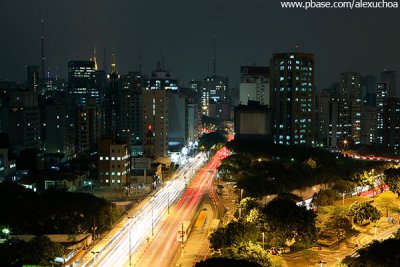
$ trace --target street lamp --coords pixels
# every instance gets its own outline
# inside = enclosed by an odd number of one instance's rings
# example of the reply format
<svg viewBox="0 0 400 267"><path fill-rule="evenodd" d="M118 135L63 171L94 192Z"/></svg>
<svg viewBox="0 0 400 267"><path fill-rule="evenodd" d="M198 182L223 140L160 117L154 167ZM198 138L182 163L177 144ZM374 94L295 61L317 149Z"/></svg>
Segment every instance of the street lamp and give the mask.
<svg viewBox="0 0 400 267"><path fill-rule="evenodd" d="M11 232L9 228L4 228L3 227L2 232L5 236L6 239L8 239L10 232Z"/></svg>

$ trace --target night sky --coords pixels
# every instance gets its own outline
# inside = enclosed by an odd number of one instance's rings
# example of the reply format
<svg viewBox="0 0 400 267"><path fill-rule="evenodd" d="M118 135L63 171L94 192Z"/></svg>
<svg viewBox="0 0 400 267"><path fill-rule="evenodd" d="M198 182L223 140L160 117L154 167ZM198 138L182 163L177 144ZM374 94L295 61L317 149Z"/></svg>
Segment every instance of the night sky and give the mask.
<svg viewBox="0 0 400 267"><path fill-rule="evenodd" d="M107 47L109 65L112 49L116 50L117 68L123 74L131 70L137 70L138 54L138 43L142 42L143 71L149 73L164 54L166 68L172 71L174 77L179 79L185 84L192 79L200 79L212 70L212 33L217 35L217 74L230 76L231 86L236 86L239 80L239 66L249 64L267 64L273 53L292 51L297 43L300 51L314 53L316 60L317 88L323 88L338 80L339 74L344 71L353 70L366 74L377 74L384 69L400 70L400 9L388 10L295 10L281 9L279 0L203 0L199 1L181 0L115 0L111 1L97 0L36 0L0 0L0 22L1 28L0 51L0 80L25 80L25 65L40 64L40 45L41 19L45 19L45 31L46 67L50 68L54 77L56 66L65 77L68 60L86 60L92 55L93 44L97 44L100 67L103 61L103 48Z"/></svg>

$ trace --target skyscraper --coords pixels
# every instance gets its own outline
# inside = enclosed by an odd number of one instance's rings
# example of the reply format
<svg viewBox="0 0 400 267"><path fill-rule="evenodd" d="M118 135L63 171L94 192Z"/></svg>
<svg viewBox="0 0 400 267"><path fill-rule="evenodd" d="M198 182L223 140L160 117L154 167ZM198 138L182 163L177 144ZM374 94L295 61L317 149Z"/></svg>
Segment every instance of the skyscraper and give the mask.
<svg viewBox="0 0 400 267"><path fill-rule="evenodd" d="M169 99L168 94L166 90L152 90L146 87L143 91L143 129L151 129L154 137L154 153L155 157L166 157L168 152L168 137L169 115L168 111L169 103Z"/></svg>
<svg viewBox="0 0 400 267"><path fill-rule="evenodd" d="M387 99L387 98L391 96L390 88L388 82L378 82L376 88L376 112L377 124L376 143L380 145L382 145L384 141L384 114L386 109Z"/></svg>
<svg viewBox="0 0 400 267"><path fill-rule="evenodd" d="M397 84L397 76L396 71L384 70L385 71L381 72L381 82L386 82L388 86L388 91L390 92L391 96L400 97L400 92L398 91Z"/></svg>
<svg viewBox="0 0 400 267"><path fill-rule="evenodd" d="M89 103L89 99L93 98L96 99L96 102L99 103L100 98L98 90L95 83L95 63L92 61L70 61L68 64L68 78L69 88L70 92L74 95L75 101L75 105L80 106L84 106Z"/></svg>
<svg viewBox="0 0 400 267"><path fill-rule="evenodd" d="M40 67L36 65L29 65L31 66L27 66L27 87L30 91L31 90L36 93L39 93L40 83Z"/></svg>
<svg viewBox="0 0 400 267"><path fill-rule="evenodd" d="M314 58L313 54L295 52L291 53L282 53L274 54L271 60L271 75L270 82L271 94L270 101L273 117L273 127L274 143L287 145L300 144L311 144L313 137L313 114L315 106L314 63Z"/></svg>
<svg viewBox="0 0 400 267"><path fill-rule="evenodd" d="M270 105L270 88L269 79L270 71L269 67L261 66L241 66L240 70L241 70L240 94L240 101L243 105L247 105L247 101L251 100L259 102L262 105Z"/></svg>
<svg viewBox="0 0 400 267"><path fill-rule="evenodd" d="M385 109L383 119L383 127L384 131L383 144L388 147L392 148L397 155L400 144L400 98L396 97L388 97L386 101Z"/></svg>
<svg viewBox="0 0 400 267"><path fill-rule="evenodd" d="M362 78L360 74L356 72L346 72L341 74L340 83L340 92L338 106L338 133L339 138L338 142L350 142L356 144L360 144L361 140L361 113L362 99L361 86Z"/></svg>
<svg viewBox="0 0 400 267"><path fill-rule="evenodd" d="M144 85L144 80L142 76L137 72L131 72L127 75L122 76L122 85L121 100L120 102L121 108L119 109L121 113L120 118L120 122L121 126L119 127L121 130L120 136L126 138L130 139L132 144L139 143L143 140L143 100L142 89Z"/></svg>

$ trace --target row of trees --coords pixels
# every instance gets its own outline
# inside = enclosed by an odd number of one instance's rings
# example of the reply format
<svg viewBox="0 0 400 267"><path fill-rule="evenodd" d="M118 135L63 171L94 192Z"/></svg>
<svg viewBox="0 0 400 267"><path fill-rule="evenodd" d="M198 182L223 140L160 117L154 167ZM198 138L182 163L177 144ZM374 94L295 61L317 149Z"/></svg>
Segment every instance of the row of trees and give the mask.
<svg viewBox="0 0 400 267"><path fill-rule="evenodd" d="M388 164L383 162L361 161L345 157L339 154L334 154L323 149L298 146L283 146L270 144L263 147L254 147L250 144L244 143L236 140L228 143L227 147L234 150L235 153L223 160L218 169L222 179L229 181L234 181L238 183L238 187L245 189L250 196L257 197L265 195L291 191L297 189L302 189L313 186L317 184L337 184L338 188L348 193L353 190L356 185L373 185L375 180L375 174L382 172L386 169Z"/></svg>
<svg viewBox="0 0 400 267"><path fill-rule="evenodd" d="M64 248L62 245L52 242L48 237L42 236L38 236L27 242L17 239L13 239L6 244L0 245L0 266L20 266L29 264L30 265L53 266L55 265L54 261L55 257L61 257L64 253Z"/></svg>
<svg viewBox="0 0 400 267"><path fill-rule="evenodd" d="M95 226L98 232L102 232L110 228L119 217L119 212L115 205L102 199L89 194L81 193L59 192L47 192L38 194L15 183L0 183L0 208L1 212L0 221L0 225L10 228L13 234L33 234L37 235L50 234L72 234L88 233L92 232L92 227Z"/></svg>
<svg viewBox="0 0 400 267"><path fill-rule="evenodd" d="M263 245L269 248L280 248L291 242L300 242L304 244L310 245L315 242L317 235L317 230L315 226L316 216L314 212L308 210L304 207L300 207L291 199L282 197L278 197L264 206L260 205L255 198L245 198L240 202L241 216L240 220L234 220L227 225L216 230L210 237L211 247L215 250L215 254L221 257L236 259L243 259L248 261L257 263L263 266L280 266L280 261L269 254L262 246Z"/></svg>
<svg viewBox="0 0 400 267"><path fill-rule="evenodd" d="M317 212L304 208L306 207L296 205L297 197L288 193L280 195L265 205L261 205L255 198L245 198L241 201L239 206L241 218L231 222L224 227L217 229L210 237L211 246L215 251L217 256L234 259L243 259L251 262L255 262L264 266L273 266L274 262L270 255L260 245L261 241L268 248L289 246L295 243L304 247L313 245L317 239L317 236L334 236L337 242L357 233L353 226L353 222L362 226L366 221L371 222L375 222L380 219L381 215L379 211L373 206L371 201L367 202L355 202L349 208L345 207L320 204ZM318 196L325 195L324 190ZM328 189L326 195L332 194Z"/></svg>

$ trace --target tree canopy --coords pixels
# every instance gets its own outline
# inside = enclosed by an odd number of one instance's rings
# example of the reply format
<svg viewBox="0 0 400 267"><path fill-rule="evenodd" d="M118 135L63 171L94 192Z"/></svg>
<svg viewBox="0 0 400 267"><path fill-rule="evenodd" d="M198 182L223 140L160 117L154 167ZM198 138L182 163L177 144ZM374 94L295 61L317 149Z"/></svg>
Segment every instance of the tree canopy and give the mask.
<svg viewBox="0 0 400 267"><path fill-rule="evenodd" d="M337 192L331 189L324 189L326 190L321 190L318 192L314 193L312 200L312 203L316 206L318 207L323 206L332 205L336 199L337 200L339 197L337 193Z"/></svg>
<svg viewBox="0 0 400 267"><path fill-rule="evenodd" d="M226 141L227 143L227 138L222 132L216 131L215 132L211 132L203 135L200 137L198 146L200 147L204 147L205 150L210 150L214 145L218 146L219 145L225 145Z"/></svg>
<svg viewBox="0 0 400 267"><path fill-rule="evenodd" d="M389 239L379 242L380 241L375 241L365 248L359 249L358 252L360 255L356 260L351 266L355 266L366 267L370 266L379 267L385 267L400 266L400 240L394 239Z"/></svg>
<svg viewBox="0 0 400 267"><path fill-rule="evenodd" d="M27 242L16 239L13 239L8 242L4 244L0 245L0 266L7 266L36 265L50 266L54 261L55 257L59 257L63 256L64 251L64 247L62 245L52 242L48 237L44 236L35 236L31 241Z"/></svg>
<svg viewBox="0 0 400 267"><path fill-rule="evenodd" d="M356 232L353 228L352 224L347 215L345 209L341 207L331 206L323 206L318 209L317 226L321 234L330 234L334 235L337 241L339 241L352 235L356 233Z"/></svg>
<svg viewBox="0 0 400 267"><path fill-rule="evenodd" d="M374 222L379 220L381 216L381 214L377 208L372 205L370 201L364 202L360 202L356 201L351 205L350 210L350 211L354 217L354 222L360 225L362 225L365 220L367 220L371 222Z"/></svg>
<svg viewBox="0 0 400 267"><path fill-rule="evenodd" d="M400 169L391 168L384 171L384 182L389 186L391 191L396 194L400 197Z"/></svg>
<svg viewBox="0 0 400 267"><path fill-rule="evenodd" d="M276 198L270 202L262 209L265 216L267 230L272 234L274 239L272 242L279 246L283 246L285 242L294 238L296 241L300 241L308 244L313 243L316 239L317 230L315 224L316 214L312 211L308 210L304 207L297 206L295 202L288 199Z"/></svg>
<svg viewBox="0 0 400 267"><path fill-rule="evenodd" d="M34 234L38 235L47 234L72 234L87 233L91 232L91 228L95 225L98 232L102 232L110 228L119 216L118 211L115 205L106 201L105 199L98 198L90 194L82 193L58 192L47 192L39 194L13 183L0 183L0 209L2 212L0 218L0 225L6 225L10 227L14 234Z"/></svg>

